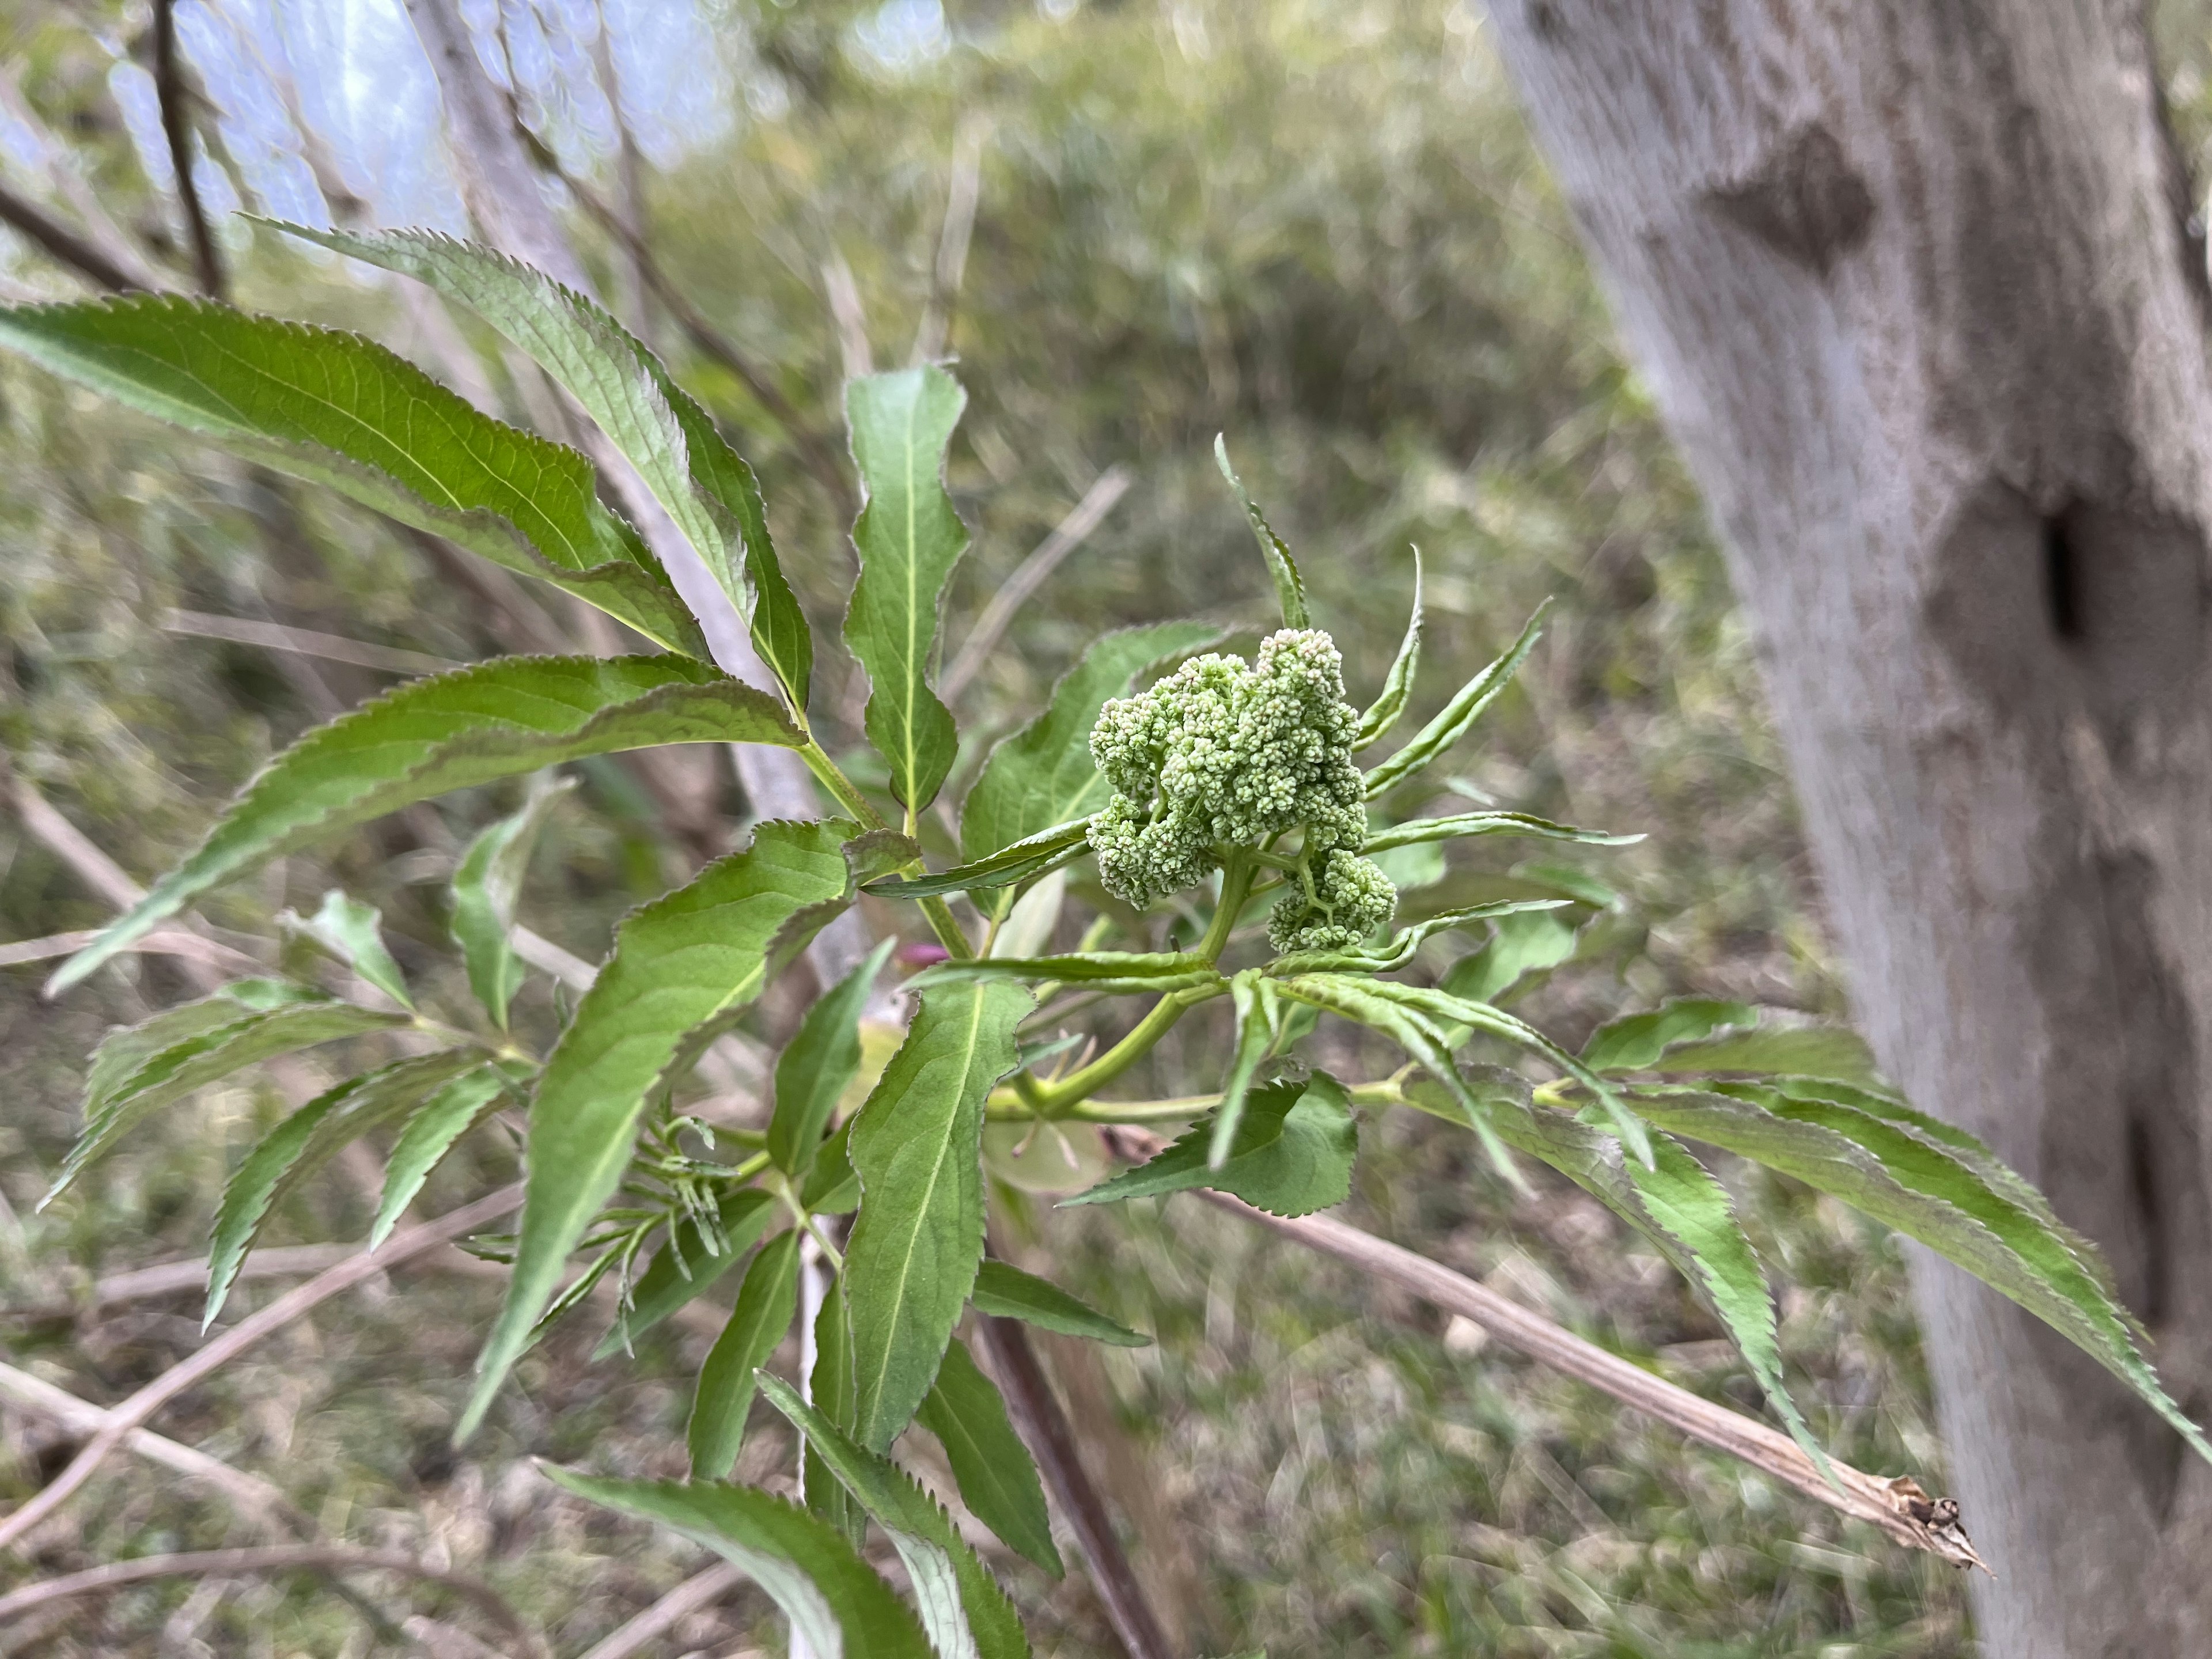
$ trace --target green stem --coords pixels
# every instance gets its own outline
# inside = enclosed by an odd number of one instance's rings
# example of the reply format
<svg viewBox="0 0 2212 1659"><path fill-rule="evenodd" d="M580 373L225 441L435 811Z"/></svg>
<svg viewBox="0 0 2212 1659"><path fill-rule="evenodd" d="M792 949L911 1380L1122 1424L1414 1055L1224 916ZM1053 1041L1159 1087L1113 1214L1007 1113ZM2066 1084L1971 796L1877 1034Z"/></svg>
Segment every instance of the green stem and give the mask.
<svg viewBox="0 0 2212 1659"><path fill-rule="evenodd" d="M1225 993L1218 988L1201 988L1171 994L1161 998L1127 1036L1093 1061L1055 1084L1040 1084L1036 1089L1036 1112L1043 1117L1058 1117L1120 1075L1146 1054L1191 1007Z"/></svg>
<svg viewBox="0 0 2212 1659"><path fill-rule="evenodd" d="M1222 1096L1212 1093L1144 1101L1079 1101L1052 1115L1054 1121L1113 1124L1142 1124L1194 1120L1218 1106ZM1407 1103L1400 1075L1349 1086L1346 1092L1353 1103L1368 1106L1395 1106ZM1008 1090L995 1091L987 1107L987 1116L994 1121L1031 1121L1039 1115L1033 1107Z"/></svg>
<svg viewBox="0 0 2212 1659"><path fill-rule="evenodd" d="M798 751L805 763L841 805L866 829L887 828L881 816L811 736Z"/></svg>

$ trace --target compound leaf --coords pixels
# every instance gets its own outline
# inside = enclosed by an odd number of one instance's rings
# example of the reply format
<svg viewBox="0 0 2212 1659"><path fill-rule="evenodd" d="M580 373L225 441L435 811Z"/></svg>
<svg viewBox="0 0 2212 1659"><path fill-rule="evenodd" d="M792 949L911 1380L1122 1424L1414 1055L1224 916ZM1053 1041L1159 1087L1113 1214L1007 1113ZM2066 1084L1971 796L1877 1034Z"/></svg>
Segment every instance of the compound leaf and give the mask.
<svg viewBox="0 0 2212 1659"><path fill-rule="evenodd" d="M687 885L631 913L617 927L614 948L543 1070L532 1106L526 1154L526 1188L515 1261L505 1304L479 1364L477 1384L457 1434L464 1439L473 1431L559 1283L567 1256L616 1186L629 1161L646 1100L691 1042L752 1000L781 964L769 951L793 913L845 891L847 871L841 848L854 826L837 820L805 825L774 821L759 826L749 848L712 863Z"/></svg>
<svg viewBox="0 0 2212 1659"><path fill-rule="evenodd" d="M852 530L861 567L845 623L845 637L872 686L863 723L870 740L889 765L890 791L913 816L929 805L956 757L957 733L952 717L927 684L945 581L968 544L968 535L944 486L945 454L966 399L961 386L942 369L924 366L849 381L845 392L852 453L862 478L866 503Z"/></svg>
<svg viewBox="0 0 2212 1659"><path fill-rule="evenodd" d="M985 1241L981 1152L983 1105L990 1089L1018 1063L1017 1025L1035 1006L1028 989L1006 981L984 981L937 988L925 994L905 1038L851 1126L848 1152L861 1189L861 1203L846 1255L844 1280L853 1343L856 1438L870 1450L887 1449L927 1393L975 1279Z"/></svg>
<svg viewBox="0 0 2212 1659"><path fill-rule="evenodd" d="M436 1091L409 1120L389 1155L381 1200L370 1232L368 1248L373 1251L387 1237L428 1177L460 1138L496 1109L507 1091L507 1081L491 1067L480 1067L453 1079Z"/></svg>
<svg viewBox="0 0 2212 1659"><path fill-rule="evenodd" d="M593 1503L669 1527L729 1560L760 1584L819 1659L933 1659L932 1650L915 1616L845 1538L806 1510L757 1488L720 1483L623 1480L594 1477L550 1466L544 1472L559 1486Z"/></svg>
<svg viewBox="0 0 2212 1659"><path fill-rule="evenodd" d="M702 664L677 656L505 658L404 685L300 738L247 784L197 850L53 976L49 989L58 993L210 890L269 859L419 799L591 755L678 742L754 742L795 747L804 740L771 698Z"/></svg>

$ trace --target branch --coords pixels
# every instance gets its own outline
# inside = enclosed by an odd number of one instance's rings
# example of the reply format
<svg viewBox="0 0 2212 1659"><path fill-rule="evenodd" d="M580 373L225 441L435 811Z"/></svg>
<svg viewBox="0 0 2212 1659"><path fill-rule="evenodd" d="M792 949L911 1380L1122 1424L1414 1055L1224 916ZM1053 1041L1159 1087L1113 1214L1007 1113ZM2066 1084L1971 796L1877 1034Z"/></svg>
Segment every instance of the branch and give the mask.
<svg viewBox="0 0 2212 1659"><path fill-rule="evenodd" d="M244 952L202 935L174 928L161 928L138 938L125 948L134 952L171 955L191 958L212 968L250 975L265 973L266 965ZM72 931L0 945L0 968L73 955L100 939L104 929Z"/></svg>
<svg viewBox="0 0 2212 1659"><path fill-rule="evenodd" d="M44 173L76 215L90 243L134 286L155 292L168 286L127 234L118 225L86 181L74 155L23 94L18 81L7 66L0 64L0 106L36 141Z"/></svg>
<svg viewBox="0 0 2212 1659"><path fill-rule="evenodd" d="M401 1553L337 1544L301 1544L150 1556L112 1564L27 1585L0 1598L0 1626L44 1606L80 1595L100 1593L161 1577L185 1576L207 1577L301 1571L381 1571L398 1573L442 1585L475 1602L511 1633L526 1651L542 1655L544 1647L504 1599L480 1579Z"/></svg>
<svg viewBox="0 0 2212 1659"><path fill-rule="evenodd" d="M1027 556L994 594L940 681L939 694L948 703L955 701L990 657L1018 610L1073 550L1094 531L1134 481L1127 466L1117 462L1098 476L1075 507Z"/></svg>
<svg viewBox="0 0 2212 1659"><path fill-rule="evenodd" d="M980 197L981 161L990 125L986 118L971 112L960 124L956 132L947 204L931 289L916 337L914 357L917 363L933 362L942 355L949 339L957 308Z"/></svg>
<svg viewBox="0 0 2212 1659"><path fill-rule="evenodd" d="M161 626L166 632L216 639L351 665L385 672L419 675L449 672L465 665L450 659L276 623L172 608L162 616Z"/></svg>
<svg viewBox="0 0 2212 1659"><path fill-rule="evenodd" d="M1172 1659L1172 1651L1116 1534L1113 1519L1084 1466L1072 1429L1022 1326L1013 1320L978 1314L976 1331L1014 1420L1060 1511L1074 1532L1109 1620L1129 1659Z"/></svg>
<svg viewBox="0 0 2212 1659"><path fill-rule="evenodd" d="M216 299L227 298L227 283L199 191L193 161L187 94L177 40L173 0L154 0L154 45L155 77L161 125L172 161L176 187L192 250L198 286L204 294Z"/></svg>
<svg viewBox="0 0 2212 1659"><path fill-rule="evenodd" d="M0 220L16 230L58 263L67 266L98 287L112 292L139 291L145 286L90 241L61 222L39 205L0 182Z"/></svg>
<svg viewBox="0 0 2212 1659"><path fill-rule="evenodd" d="M711 1605L746 1581L747 1573L728 1562L718 1562L681 1583L635 1617L625 1622L581 1656L581 1659L629 1659L689 1615Z"/></svg>
<svg viewBox="0 0 2212 1659"><path fill-rule="evenodd" d="M1751 1418L1686 1391L1558 1326L1547 1318L1439 1264L1326 1215L1278 1218L1222 1191L1206 1189L1200 1195L1217 1206L1354 1268L1365 1276L1394 1283L1442 1310L1463 1316L1525 1354L1744 1462L1848 1516L1878 1527L1901 1545L1932 1553L1954 1565L1985 1567L1946 1504L1931 1504L1911 1477L1877 1478L1831 1458L1838 1485L1830 1486L1805 1452L1786 1436ZM1146 1132L1109 1129L1108 1139L1125 1156L1147 1158L1165 1144Z"/></svg>
<svg viewBox="0 0 2212 1659"><path fill-rule="evenodd" d="M380 1252L357 1254L263 1308L191 1356L165 1371L108 1413L106 1425L55 1480L0 1523L0 1549L12 1548L80 1489L131 1431L142 1425L168 1401L206 1378L252 1346L331 1297L406 1261L462 1236L517 1207L523 1188L516 1183L432 1222L422 1224L392 1239Z"/></svg>
<svg viewBox="0 0 2212 1659"><path fill-rule="evenodd" d="M204 1481L242 1512L273 1525L282 1518L304 1522L284 1493L272 1484L194 1449L141 1428L131 1431L123 1442L126 1449L184 1477ZM17 1409L49 1419L74 1437L94 1437L105 1428L111 1413L28 1372L0 1363L0 1401Z"/></svg>

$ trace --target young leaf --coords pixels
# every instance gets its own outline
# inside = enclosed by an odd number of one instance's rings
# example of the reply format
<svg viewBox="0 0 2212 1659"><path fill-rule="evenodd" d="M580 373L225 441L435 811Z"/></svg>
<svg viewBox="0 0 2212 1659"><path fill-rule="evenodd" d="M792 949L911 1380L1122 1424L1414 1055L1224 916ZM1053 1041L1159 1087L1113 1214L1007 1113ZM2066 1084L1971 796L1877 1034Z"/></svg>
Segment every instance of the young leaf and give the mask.
<svg viewBox="0 0 2212 1659"><path fill-rule="evenodd" d="M687 658L662 657L503 659L404 685L304 736L264 769L242 791L195 852L54 975L47 989L56 994L214 887L276 855L427 797L591 755L678 742L752 742L796 747L804 740L769 696Z"/></svg>
<svg viewBox="0 0 2212 1659"><path fill-rule="evenodd" d="M724 1484L632 1481L593 1477L550 1466L540 1466L555 1483L595 1504L667 1526L726 1559L759 1583L818 1659L934 1659L915 1616L864 1561L852 1544L805 1509L757 1488Z"/></svg>
<svg viewBox="0 0 2212 1659"><path fill-rule="evenodd" d="M908 1572L921 1622L937 1651L949 1659L1025 1659L1030 1650L1012 1603L933 1498L889 1459L857 1443L781 1379L763 1371L759 1378L762 1393L801 1431L840 1481L890 1537Z"/></svg>
<svg viewBox="0 0 2212 1659"><path fill-rule="evenodd" d="M597 1360L629 1346L641 1336L715 1284L741 1260L769 1224L782 1212L770 1193L756 1187L738 1187L723 1192L717 1203L715 1228L720 1247L697 1219L688 1217L678 1224L630 1289L629 1305L592 1352Z"/></svg>
<svg viewBox="0 0 2212 1659"><path fill-rule="evenodd" d="M1230 1067L1223 1085L1221 1101L1214 1112L1206 1164L1210 1171L1222 1171L1230 1158L1258 1065L1267 1055L1279 1023L1273 983L1256 969L1245 969L1232 977L1230 987L1237 1022L1237 1038Z"/></svg>
<svg viewBox="0 0 2212 1659"><path fill-rule="evenodd" d="M567 781L534 789L520 811L487 827L471 842L453 877L450 931L460 948L471 990L497 1028L506 1030L509 1005L524 976L523 966L509 943L520 890L538 830L548 811L574 785Z"/></svg>
<svg viewBox="0 0 2212 1659"><path fill-rule="evenodd" d="M1125 694L1136 676L1160 662L1199 649L1220 639L1221 629L1199 622L1173 622L1110 632L1096 640L1054 690L1044 711L1025 727L994 745L962 807L961 846L964 859L976 861L1046 830L1087 817L1105 805L1111 792L1091 758L1088 738L1106 701Z"/></svg>
<svg viewBox="0 0 2212 1659"><path fill-rule="evenodd" d="M401 1060L338 1085L295 1110L253 1147L226 1183L213 1230L203 1330L213 1323L270 1212L285 1195L325 1165L347 1143L410 1111L428 1092L482 1064L480 1053L458 1049Z"/></svg>
<svg viewBox="0 0 2212 1659"><path fill-rule="evenodd" d="M410 1017L324 1000L279 1000L256 981L250 1002L220 994L194 1006L190 1019L161 1017L148 1024L160 1034L155 1043L111 1040L94 1063L85 1104L85 1124L42 1208L132 1127L164 1106L253 1063L343 1038L410 1024Z"/></svg>
<svg viewBox="0 0 2212 1659"><path fill-rule="evenodd" d="M854 826L836 820L804 825L774 821L759 826L750 848L711 864L686 886L631 913L618 927L613 951L543 1069L531 1110L526 1156L526 1185L517 1255L505 1305L479 1363L477 1381L457 1436L471 1434L560 1281L566 1258L617 1183L629 1161L646 1100L695 1036L750 1003L778 966L769 948L793 913L845 891L847 873L840 847Z"/></svg>
<svg viewBox="0 0 2212 1659"><path fill-rule="evenodd" d="M1724 1188L1685 1147L1662 1133L1652 1137L1653 1159L1649 1166L1625 1159L1626 1170L1649 1215L1684 1248L1696 1266L1698 1278L1765 1395L1782 1417L1790 1432L1820 1471L1833 1483L1833 1471L1790 1394L1783 1373L1778 1327L1766 1280Z"/></svg>
<svg viewBox="0 0 2212 1659"><path fill-rule="evenodd" d="M1492 937L1480 949L1455 964L1442 981L1442 988L1456 997L1497 1005L1573 955L1578 942L1577 928L1551 911L1559 907L1547 906L1529 913L1502 917L1493 923Z"/></svg>
<svg viewBox="0 0 2212 1659"><path fill-rule="evenodd" d="M945 456L966 398L953 377L932 365L849 381L845 393L852 452L864 485L866 503L852 531L861 568L845 623L845 638L870 678L872 692L865 714L866 733L889 765L890 790L912 818L933 800L955 757L957 734L951 716L927 684L945 581L968 544L968 535L944 486Z"/></svg>
<svg viewBox="0 0 2212 1659"><path fill-rule="evenodd" d="M949 1345L935 1382L918 1413L917 1422L941 1443L965 1506L1015 1552L1057 1578L1064 1576L1065 1567L1052 1539L1044 1494L1034 1461L1012 1425L999 1389L977 1366L965 1346L956 1337Z"/></svg>
<svg viewBox="0 0 2212 1659"><path fill-rule="evenodd" d="M1656 1056L1645 1069L1673 1075L1707 1075L1723 1073L1778 1073L1829 1079L1850 1085L1871 1085L1877 1080L1875 1061L1862 1039L1849 1030L1835 1027L1802 1027L1787 1030L1752 1030L1718 1036L1706 1041L1684 1042Z"/></svg>
<svg viewBox="0 0 2212 1659"><path fill-rule="evenodd" d="M867 891L889 898L915 899L963 891L974 892L1006 886L1042 876L1073 860L1088 848L1088 818L1053 826L979 859L939 873L916 878L882 877L866 883Z"/></svg>
<svg viewBox="0 0 2212 1659"><path fill-rule="evenodd" d="M765 1146L775 1168L802 1182L811 1168L836 1103L858 1072L862 1059L858 1024L873 985L896 941L890 937L880 942L868 957L810 1008L777 1061L775 1075L775 1106Z"/></svg>
<svg viewBox="0 0 2212 1659"><path fill-rule="evenodd" d="M636 533L599 503L592 467L581 454L494 420L386 348L356 335L246 313L214 302L177 296L146 296L79 304L0 308L0 343L46 368L284 473L324 484L413 527L444 537L503 566L555 582L672 649L703 657L705 645L687 608Z"/></svg>
<svg viewBox="0 0 2212 1659"><path fill-rule="evenodd" d="M1365 795L1370 801L1422 769L1456 743L1510 682L1540 635L1540 625L1551 605L1548 600L1539 608L1509 650L1466 684L1438 714L1401 749L1366 774Z"/></svg>
<svg viewBox="0 0 2212 1659"><path fill-rule="evenodd" d="M600 306L533 269L485 247L420 229L362 233L264 221L288 233L422 281L448 298L469 307L533 359L574 397L623 454L748 623L756 647L798 710L805 708L811 663L811 632L780 567L768 530L759 486L749 465L729 447L704 409L676 383L656 358Z"/></svg>
<svg viewBox="0 0 2212 1659"><path fill-rule="evenodd" d="M1305 629L1311 626L1303 580L1286 546L1272 530L1231 464L1224 434L1217 434L1214 450L1218 468L1238 497L1273 581L1285 629Z"/></svg>
<svg viewBox="0 0 2212 1659"><path fill-rule="evenodd" d="M981 1264L971 1295L972 1304L981 1313L1016 1319L1050 1331L1122 1346L1150 1346L1152 1340L1118 1324L1060 1288L995 1259L988 1258Z"/></svg>
<svg viewBox="0 0 2212 1659"><path fill-rule="evenodd" d="M727 1324L708 1355L698 1378L686 1436L694 1480L726 1480L735 1464L744 1434L747 1414L756 1391L755 1373L771 1357L791 1325L796 1310L799 1248L803 1235L794 1229L778 1235L757 1254L746 1273Z"/></svg>
<svg viewBox="0 0 2212 1659"><path fill-rule="evenodd" d="M276 917L279 926L287 932L303 936L350 968L364 981L411 1011L413 1003L404 978L384 943L380 930L380 913L374 907L351 898L339 889L327 890L319 911L311 919L288 909Z"/></svg>
<svg viewBox="0 0 2212 1659"><path fill-rule="evenodd" d="M1419 665L1424 624L1423 568L1419 546L1413 549L1414 563L1413 598L1407 629L1376 701L1361 714L1352 744L1354 753L1369 747L1393 730L1407 705Z"/></svg>
<svg viewBox="0 0 2212 1659"><path fill-rule="evenodd" d="M388 1237L428 1176L461 1137L499 1107L507 1091L507 1080L489 1066L481 1066L448 1082L430 1097L407 1122L387 1159L385 1185L367 1248L374 1251Z"/></svg>
<svg viewBox="0 0 2212 1659"><path fill-rule="evenodd" d="M1351 1173L1357 1152L1357 1135L1349 1104L1340 1085L1325 1073L1316 1073L1306 1083L1279 1082L1251 1091L1231 1155L1218 1170L1207 1168L1211 1123L1195 1124L1150 1162L1063 1201L1063 1207L1206 1188L1229 1192L1269 1212L1285 1216L1304 1215L1341 1203L1349 1194Z"/></svg>
<svg viewBox="0 0 2212 1659"><path fill-rule="evenodd" d="M1555 840L1595 845L1630 845L1645 839L1640 833L1623 836L1581 830L1526 814L1493 811L1411 820L1370 833L1360 851L1370 855L1393 848L1463 837L1502 835Z"/></svg>
<svg viewBox="0 0 2212 1659"><path fill-rule="evenodd" d="M861 1206L846 1253L844 1279L853 1345L857 1439L870 1450L886 1450L927 1394L973 1283L983 1249L984 1220L981 1152L983 1103L991 1089L1018 1061L1016 1028L1035 1005L1026 988L1001 980L942 988L925 994L902 1043L852 1125L848 1152L861 1188Z"/></svg>
<svg viewBox="0 0 2212 1659"><path fill-rule="evenodd" d="M2069 1239L1992 1185L1965 1161L1898 1121L1833 1102L1796 1099L1751 1085L1732 1085L1711 1091L1668 1085L1639 1085L1627 1092L1634 1109L1656 1127L1730 1151L1804 1182L1922 1243L2038 1316L2110 1370L2158 1412L2201 1455L2212 1461L2212 1444L2163 1390L2138 1348L2131 1320Z"/></svg>
<svg viewBox="0 0 2212 1659"><path fill-rule="evenodd" d="M1676 999L1652 1012L1616 1018L1600 1026L1585 1045L1580 1059L1593 1070L1601 1072L1634 1072L1650 1068L1672 1045L1705 1039L1716 1033L1755 1024L1756 1012L1741 1002L1701 999Z"/></svg>

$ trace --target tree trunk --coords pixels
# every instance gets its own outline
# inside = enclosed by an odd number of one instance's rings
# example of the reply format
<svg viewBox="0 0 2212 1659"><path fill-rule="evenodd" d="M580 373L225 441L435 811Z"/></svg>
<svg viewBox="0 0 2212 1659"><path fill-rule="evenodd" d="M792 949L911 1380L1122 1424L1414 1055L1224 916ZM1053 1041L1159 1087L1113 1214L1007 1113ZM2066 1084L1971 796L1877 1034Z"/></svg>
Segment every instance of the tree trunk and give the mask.
<svg viewBox="0 0 2212 1659"><path fill-rule="evenodd" d="M1859 1014L1884 1065L1917 1101L1984 1136L2106 1250L2177 1398L2202 1418L2212 1338L2205 1127L2212 1023L2212 702L2207 698L2207 526L2212 523L2212 392L2206 368L2204 257L2165 122L2143 19L2119 0L1498 0L1492 22L1529 114L1607 283L1623 331L1711 507L1751 616ZM1990 1291L1925 1258L1915 1275L1942 1425L1969 1528L2002 1579L1977 1592L1984 1651L2006 1658L2212 1653L2212 1473L2094 1364Z"/></svg>

